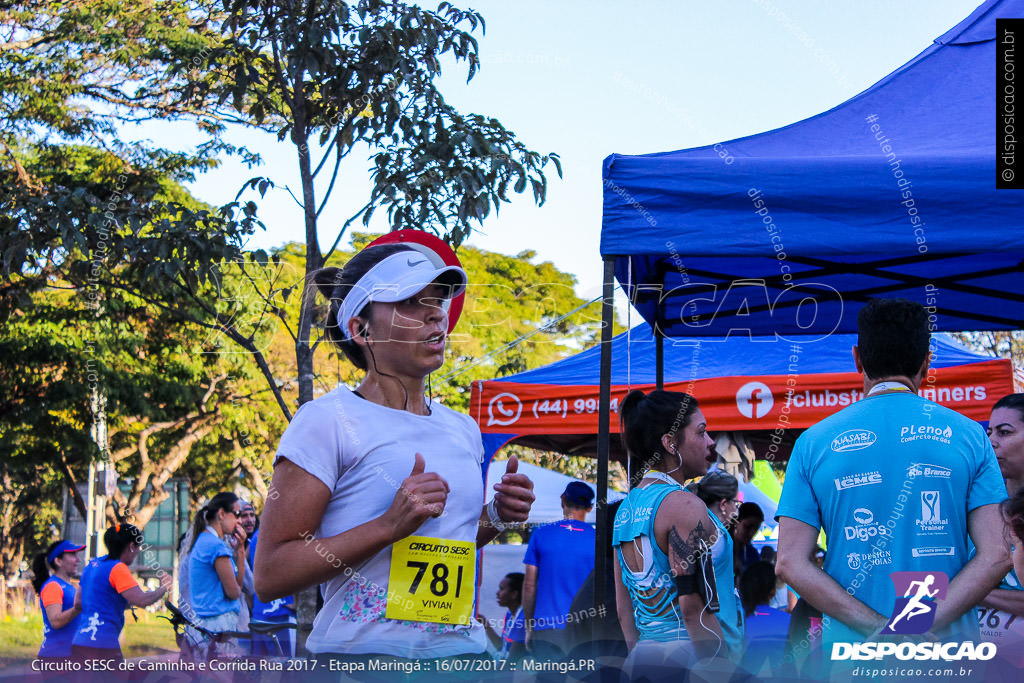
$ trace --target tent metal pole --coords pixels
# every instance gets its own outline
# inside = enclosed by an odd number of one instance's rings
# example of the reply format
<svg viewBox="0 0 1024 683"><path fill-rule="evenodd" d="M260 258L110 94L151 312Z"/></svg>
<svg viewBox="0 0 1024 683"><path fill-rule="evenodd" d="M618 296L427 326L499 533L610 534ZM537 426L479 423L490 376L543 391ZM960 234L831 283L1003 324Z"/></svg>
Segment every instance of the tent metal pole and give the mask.
<svg viewBox="0 0 1024 683"><path fill-rule="evenodd" d="M656 388L663 391L664 385L664 334L660 325L656 325L654 332L656 344Z"/></svg>
<svg viewBox="0 0 1024 683"><path fill-rule="evenodd" d="M598 471L597 478L596 534L594 592L594 607L597 611L606 603L605 578L607 574L607 549L610 544L610 525L607 516L607 504L610 440L609 434L612 351L614 276L614 256L606 256L604 260L604 270L600 364L599 419L597 446ZM598 619L593 619L592 624L595 631L599 628Z"/></svg>

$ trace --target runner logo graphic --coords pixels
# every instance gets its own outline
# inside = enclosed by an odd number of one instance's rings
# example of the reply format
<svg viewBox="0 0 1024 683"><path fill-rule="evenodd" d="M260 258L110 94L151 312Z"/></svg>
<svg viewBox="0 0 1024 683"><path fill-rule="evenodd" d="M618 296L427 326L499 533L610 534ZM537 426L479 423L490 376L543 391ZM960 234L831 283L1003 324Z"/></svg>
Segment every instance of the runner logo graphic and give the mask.
<svg viewBox="0 0 1024 683"><path fill-rule="evenodd" d="M897 634L923 634L931 628L934 621L937 601L946 599L949 581L948 576L941 572L894 572L890 576L894 584L897 597L889 622L881 633L886 635Z"/></svg>

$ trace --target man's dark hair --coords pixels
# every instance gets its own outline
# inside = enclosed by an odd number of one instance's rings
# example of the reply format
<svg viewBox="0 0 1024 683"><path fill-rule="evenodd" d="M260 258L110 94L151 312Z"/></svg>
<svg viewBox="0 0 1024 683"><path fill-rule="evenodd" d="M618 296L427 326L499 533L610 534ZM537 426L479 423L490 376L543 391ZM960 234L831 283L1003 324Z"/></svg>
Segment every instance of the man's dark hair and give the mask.
<svg viewBox="0 0 1024 683"><path fill-rule="evenodd" d="M514 572L506 575L505 577L508 581L509 589L519 594L519 599L522 600L522 591L525 575L520 572Z"/></svg>
<svg viewBox="0 0 1024 683"><path fill-rule="evenodd" d="M741 504L738 510L738 522L748 518L755 518L759 519L763 522L765 518L763 511L759 505L753 502L746 502Z"/></svg>
<svg viewBox="0 0 1024 683"><path fill-rule="evenodd" d="M928 314L921 304L904 299L871 299L858 313L858 348L862 366L867 377L874 379L897 376L912 378L917 375L929 352L930 336Z"/></svg>

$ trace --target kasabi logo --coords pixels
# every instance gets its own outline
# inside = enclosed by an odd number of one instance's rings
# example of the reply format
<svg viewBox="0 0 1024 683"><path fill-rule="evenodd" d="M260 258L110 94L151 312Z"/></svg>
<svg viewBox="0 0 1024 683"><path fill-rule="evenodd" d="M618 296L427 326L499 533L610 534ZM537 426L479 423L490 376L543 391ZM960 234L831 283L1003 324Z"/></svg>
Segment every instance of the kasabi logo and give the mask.
<svg viewBox="0 0 1024 683"><path fill-rule="evenodd" d="M831 443L831 450L835 452L841 452L861 450L870 446L875 443L877 437L875 433L868 430L858 429L844 432L835 437Z"/></svg>
<svg viewBox="0 0 1024 683"><path fill-rule="evenodd" d="M949 582L948 576L942 572L895 572L890 575L895 587L896 600L891 617L882 634L923 634L930 629L934 621L937 601L946 599Z"/></svg>

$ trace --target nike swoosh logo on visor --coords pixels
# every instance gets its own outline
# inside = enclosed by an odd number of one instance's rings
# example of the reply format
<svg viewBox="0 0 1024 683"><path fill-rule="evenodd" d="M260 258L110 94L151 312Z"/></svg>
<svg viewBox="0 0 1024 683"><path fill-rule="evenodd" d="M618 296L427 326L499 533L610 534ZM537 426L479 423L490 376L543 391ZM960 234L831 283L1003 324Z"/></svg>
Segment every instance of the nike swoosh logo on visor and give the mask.
<svg viewBox="0 0 1024 683"><path fill-rule="evenodd" d="M423 263L426 263L427 261L426 259L414 262L410 259L406 261L409 267L413 267Z"/></svg>

